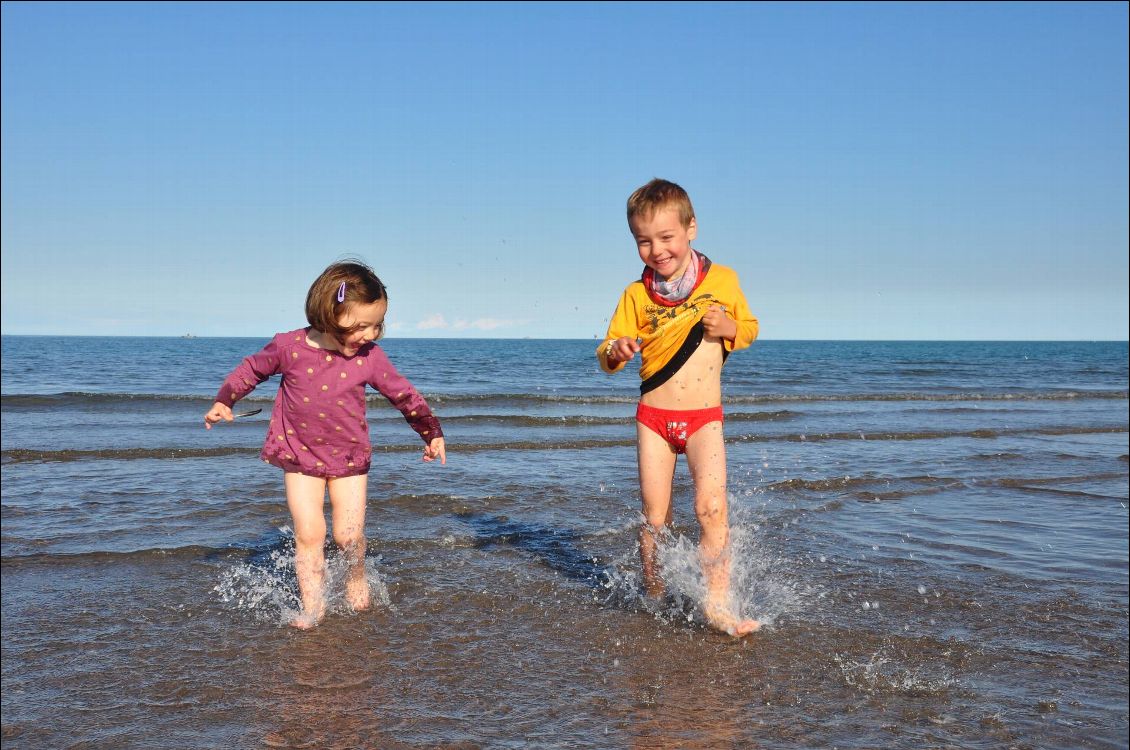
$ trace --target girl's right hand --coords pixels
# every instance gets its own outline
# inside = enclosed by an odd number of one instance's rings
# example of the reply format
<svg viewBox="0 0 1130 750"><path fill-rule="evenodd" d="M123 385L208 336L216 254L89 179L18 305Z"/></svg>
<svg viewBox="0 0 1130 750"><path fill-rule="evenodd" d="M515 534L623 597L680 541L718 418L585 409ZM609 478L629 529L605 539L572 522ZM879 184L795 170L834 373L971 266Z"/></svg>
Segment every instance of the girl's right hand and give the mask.
<svg viewBox="0 0 1130 750"><path fill-rule="evenodd" d="M640 346L637 340L632 337L626 336L614 340L609 343L606 358L609 362L616 363L622 363L631 360L636 353L640 351Z"/></svg>
<svg viewBox="0 0 1130 750"><path fill-rule="evenodd" d="M215 402L210 410L204 416L205 425L206 429L211 429L212 425L221 421L232 422L234 418L230 407L220 402Z"/></svg>

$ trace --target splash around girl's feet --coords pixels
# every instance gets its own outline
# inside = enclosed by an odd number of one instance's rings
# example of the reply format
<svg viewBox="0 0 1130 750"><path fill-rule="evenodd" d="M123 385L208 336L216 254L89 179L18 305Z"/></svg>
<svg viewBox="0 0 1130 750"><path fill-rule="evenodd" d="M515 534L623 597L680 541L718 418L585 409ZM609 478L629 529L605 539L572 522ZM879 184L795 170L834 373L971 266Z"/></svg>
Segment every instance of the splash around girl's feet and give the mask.
<svg viewBox="0 0 1130 750"><path fill-rule="evenodd" d="M346 600L354 612L360 612L368 610L371 606L371 595L369 582L363 573L360 577L350 580L346 583L345 592Z"/></svg>
<svg viewBox="0 0 1130 750"><path fill-rule="evenodd" d="M324 604L314 611L303 611L294 616L288 623L290 626L300 630L311 630L319 625L326 615L326 608Z"/></svg>

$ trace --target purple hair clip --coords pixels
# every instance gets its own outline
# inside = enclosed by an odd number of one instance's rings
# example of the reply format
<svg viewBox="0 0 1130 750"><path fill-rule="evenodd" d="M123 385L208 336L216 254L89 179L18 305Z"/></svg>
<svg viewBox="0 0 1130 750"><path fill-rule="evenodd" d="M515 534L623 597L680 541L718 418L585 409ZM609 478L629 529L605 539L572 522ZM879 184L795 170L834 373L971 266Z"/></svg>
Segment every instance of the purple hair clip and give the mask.
<svg viewBox="0 0 1130 750"><path fill-rule="evenodd" d="M346 282L343 281L340 285L337 294L337 302L341 303L345 301Z"/></svg>

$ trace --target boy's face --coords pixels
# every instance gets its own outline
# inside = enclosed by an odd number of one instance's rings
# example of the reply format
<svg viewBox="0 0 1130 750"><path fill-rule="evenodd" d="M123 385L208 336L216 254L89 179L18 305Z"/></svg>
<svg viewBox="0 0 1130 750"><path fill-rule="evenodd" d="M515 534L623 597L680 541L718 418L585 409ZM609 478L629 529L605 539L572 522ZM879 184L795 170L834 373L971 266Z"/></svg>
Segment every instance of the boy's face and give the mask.
<svg viewBox="0 0 1130 750"><path fill-rule="evenodd" d="M660 277L665 280L681 277L691 260L691 242L696 238L697 226L693 217L685 228L680 220L678 209L673 208L661 208L649 217L636 215L629 222L630 230L635 240L641 260Z"/></svg>

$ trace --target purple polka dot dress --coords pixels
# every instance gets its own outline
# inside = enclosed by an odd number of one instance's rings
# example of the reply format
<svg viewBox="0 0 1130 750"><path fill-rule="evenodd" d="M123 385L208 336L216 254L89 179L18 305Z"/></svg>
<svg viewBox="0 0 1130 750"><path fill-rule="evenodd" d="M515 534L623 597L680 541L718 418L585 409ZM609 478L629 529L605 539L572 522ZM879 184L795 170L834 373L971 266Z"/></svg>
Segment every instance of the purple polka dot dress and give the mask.
<svg viewBox="0 0 1130 750"><path fill-rule="evenodd" d="M230 406L274 374L282 375L261 457L264 461L287 471L318 477L333 478L366 474L370 467L372 449L366 417L365 386L370 385L388 399L426 443L443 434L439 423L424 399L404 376L400 375L380 347L373 343L364 346L352 357L312 346L306 339L307 328L276 335L261 351L247 357L224 381L215 400Z"/></svg>

